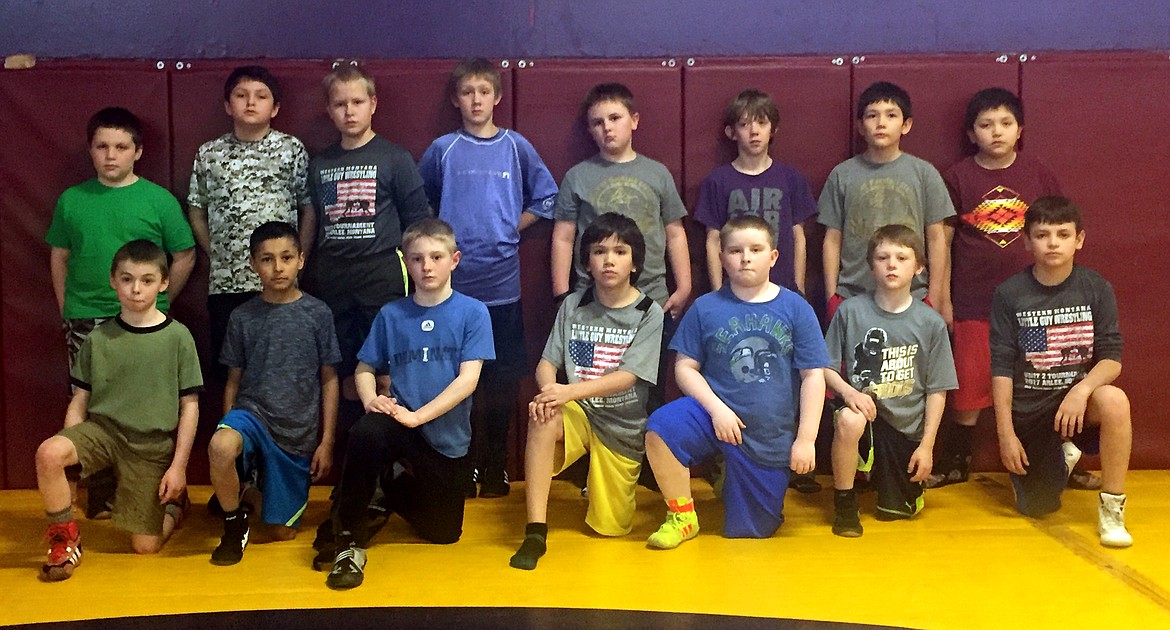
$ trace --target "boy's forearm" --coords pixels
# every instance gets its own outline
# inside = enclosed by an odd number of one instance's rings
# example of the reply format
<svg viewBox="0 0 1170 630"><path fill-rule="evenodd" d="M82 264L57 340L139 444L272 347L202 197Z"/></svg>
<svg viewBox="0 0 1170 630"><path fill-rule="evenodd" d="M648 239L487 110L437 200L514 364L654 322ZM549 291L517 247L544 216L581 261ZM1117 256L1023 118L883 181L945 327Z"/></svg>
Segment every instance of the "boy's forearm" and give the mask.
<svg viewBox="0 0 1170 630"><path fill-rule="evenodd" d="M239 386L242 375L242 369L238 368L229 368L227 377L224 387L223 414L225 415L233 409L235 400L238 395Z"/></svg>
<svg viewBox="0 0 1170 630"><path fill-rule="evenodd" d="M535 378L538 389L542 388L547 385L556 382L557 370L558 368L550 362L542 358L538 364L535 375Z"/></svg>
<svg viewBox="0 0 1170 630"><path fill-rule="evenodd" d="M719 290L722 286L723 275L722 264L720 256L721 244L718 230L708 228L705 243L705 252L711 289L715 291Z"/></svg>
<svg viewBox="0 0 1170 630"><path fill-rule="evenodd" d="M180 414L178 428L176 435L175 451L171 467L185 471L188 465L198 424L199 415L198 394L190 394L180 398Z"/></svg>
<svg viewBox="0 0 1170 630"><path fill-rule="evenodd" d="M332 366L321 366L321 444L331 445L335 443L336 425L339 397L339 387L336 369Z"/></svg>
<svg viewBox="0 0 1170 630"><path fill-rule="evenodd" d="M857 390L850 384L835 370L831 368L822 368L825 383L827 388L838 395L842 396L850 391L856 392Z"/></svg>
<svg viewBox="0 0 1170 630"><path fill-rule="evenodd" d="M428 422L445 414L474 393L477 386L482 367L483 360L462 361L457 377L433 399L414 412L420 425Z"/></svg>
<svg viewBox="0 0 1170 630"><path fill-rule="evenodd" d="M839 277L842 232L834 228L827 228L823 241L822 250L824 281L826 293L826 299L830 299L836 294Z"/></svg>
<svg viewBox="0 0 1170 630"><path fill-rule="evenodd" d="M169 283L167 293L168 299L173 303L185 286L193 270L195 263L195 252L194 247L172 253L173 261L170 268L169 279Z"/></svg>
<svg viewBox="0 0 1170 630"><path fill-rule="evenodd" d="M931 392L926 397L924 417L924 428L923 437L921 444L932 450L936 440L938 431L945 406L946 392Z"/></svg>
<svg viewBox="0 0 1170 630"><path fill-rule="evenodd" d="M942 299L949 303L952 301L952 276L953 268L950 253L952 249L955 230L954 226L946 222L942 222L944 243L943 246L948 253L947 258L945 271L942 275L940 289Z"/></svg>
<svg viewBox="0 0 1170 630"><path fill-rule="evenodd" d="M89 392L83 389L77 388L74 393L67 408L65 418L64 425L66 428L77 425L86 420L87 416L89 396Z"/></svg>
<svg viewBox="0 0 1170 630"><path fill-rule="evenodd" d="M939 221L926 226L926 241L929 275L928 295L935 301L940 302L933 305L936 310L941 307L941 302L944 297L942 286L949 273L949 250L943 222Z"/></svg>
<svg viewBox="0 0 1170 630"><path fill-rule="evenodd" d="M1015 435L1012 414L1014 384L1012 378L1003 376L993 376L991 384L993 406L996 423L997 434L1002 437Z"/></svg>
<svg viewBox="0 0 1170 630"><path fill-rule="evenodd" d="M807 294L805 285L806 275L807 247L805 233L803 225L798 224L793 226L792 232L794 249L794 258L793 262L794 276L794 282L798 290L803 294Z"/></svg>
<svg viewBox="0 0 1170 630"><path fill-rule="evenodd" d="M677 220L667 224L664 228L666 237L666 249L670 260L676 292L683 292L689 296L692 288L691 271L689 251L686 233L681 220Z"/></svg>
<svg viewBox="0 0 1170 630"><path fill-rule="evenodd" d="M298 210L298 230L300 247L304 256L308 257L315 242L317 229L316 214L315 207L311 204L300 206Z"/></svg>
<svg viewBox="0 0 1170 630"><path fill-rule="evenodd" d="M1121 363L1111 359L1102 359L1092 368L1080 382L1073 386L1073 389L1081 389L1085 394L1090 395L1099 387L1110 384L1121 374Z"/></svg>
<svg viewBox="0 0 1170 630"><path fill-rule="evenodd" d="M58 305L59 311L63 316L63 310L65 298L65 285L67 276L68 262L71 251L63 248L53 247L50 253L50 268L51 280L54 293Z"/></svg>
<svg viewBox="0 0 1170 630"><path fill-rule="evenodd" d="M623 370L617 370L598 378L566 385L566 390L572 400L581 400L601 396L606 396L627 390L635 385L638 379L634 374Z"/></svg>
<svg viewBox="0 0 1170 630"><path fill-rule="evenodd" d="M194 205L188 205L188 217L195 240L198 245L205 253L210 254L210 237L206 212L204 208Z"/></svg>
<svg viewBox="0 0 1170 630"><path fill-rule="evenodd" d="M550 252L552 289L553 295L558 296L570 291L572 282L571 278L572 274L573 245L576 234L576 226L574 222L559 220L554 225Z"/></svg>
<svg viewBox="0 0 1170 630"><path fill-rule="evenodd" d="M815 441L818 432L825 399L826 387L823 369L816 368L800 370L801 379L799 417L796 440L804 440Z"/></svg>
<svg viewBox="0 0 1170 630"><path fill-rule="evenodd" d="M376 375L374 369L369 365L359 361L354 376L354 384L363 407L365 407L378 396L377 389Z"/></svg>
<svg viewBox="0 0 1170 630"><path fill-rule="evenodd" d="M713 391L710 386L697 367L697 363L691 359L680 356L676 361L675 370L676 382L683 394L695 399L711 416L715 416L719 412L730 408Z"/></svg>
<svg viewBox="0 0 1170 630"><path fill-rule="evenodd" d="M523 231L541 220L542 218L526 210L521 213L518 225L518 231Z"/></svg>

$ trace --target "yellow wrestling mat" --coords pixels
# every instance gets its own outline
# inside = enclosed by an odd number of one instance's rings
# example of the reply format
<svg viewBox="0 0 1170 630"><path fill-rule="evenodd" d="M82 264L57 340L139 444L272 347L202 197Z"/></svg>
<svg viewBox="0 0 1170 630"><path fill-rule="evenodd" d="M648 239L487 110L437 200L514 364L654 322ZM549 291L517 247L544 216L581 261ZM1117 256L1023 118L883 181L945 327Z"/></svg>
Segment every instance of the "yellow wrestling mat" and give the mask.
<svg viewBox="0 0 1170 630"><path fill-rule="evenodd" d="M364 585L350 592L332 592L324 586L324 574L311 570L313 528L326 516L328 487L314 488L298 540L272 543L256 528L242 563L232 567L213 567L208 560L221 532L221 521L206 514L209 487L192 487L193 515L158 556L138 557L128 551L128 540L108 522L80 521L85 555L74 577L64 583L42 584L37 578L45 554L43 509L35 491L0 491L0 624L15 624L232 611L426 607L428 616L386 618L380 626L426 625L432 627L583 627L643 625L637 616L597 617L576 609L667 612L644 623L658 627L707 627L706 618L760 627L761 618L936 628L1166 628L1170 622L1170 471L1140 471L1130 474L1127 521L1136 546L1112 551L1096 543L1096 492L1067 491L1061 512L1040 521L1015 515L1006 474L975 474L970 482L927 492L927 510L910 522L877 522L872 515L874 494L862 495L864 537L848 540L831 534L832 495L828 476L818 478L827 489L811 496L788 492L785 525L769 540L729 540L719 536L722 512L705 481L694 481L702 534L673 551L648 551L643 541L658 525L665 509L657 495L640 487L634 533L621 539L605 539L590 533L584 523L585 501L568 482L554 482L550 506L549 552L532 572L510 569L507 561L523 537L523 483L513 484L509 498L469 500L462 541L446 547L420 543L397 516L378 534L371 546ZM252 627L290 627L280 617L239 614ZM300 622L333 628L328 616L304 612ZM484 610L481 625L466 615L468 608ZM179 617L155 621L151 627L179 625ZM681 613L731 615L737 618L692 617ZM444 618L442 610L463 610L463 617ZM773 627L823 627L818 624L783 625L774 620Z"/></svg>

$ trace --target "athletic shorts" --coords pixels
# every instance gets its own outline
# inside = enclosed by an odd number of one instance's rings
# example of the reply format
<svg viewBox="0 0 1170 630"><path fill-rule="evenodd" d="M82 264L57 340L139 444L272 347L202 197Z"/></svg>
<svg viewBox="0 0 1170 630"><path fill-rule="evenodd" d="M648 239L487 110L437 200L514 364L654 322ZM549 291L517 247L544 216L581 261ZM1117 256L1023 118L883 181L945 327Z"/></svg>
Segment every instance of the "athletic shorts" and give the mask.
<svg viewBox="0 0 1170 630"><path fill-rule="evenodd" d="M583 409L578 403L571 401L562 406L564 437L560 450L554 454L554 476L562 472L588 452L589 464L587 483L589 501L585 522L597 533L607 536L624 536L632 530L633 517L636 509L635 492L642 463L614 452L597 438Z"/></svg>
<svg viewBox="0 0 1170 630"><path fill-rule="evenodd" d="M101 318L77 318L65 319L62 324L68 355L69 367L72 368L82 345L91 332L99 325L111 318L103 317Z"/></svg>
<svg viewBox="0 0 1170 630"><path fill-rule="evenodd" d="M952 406L957 410L966 411L983 409L992 406L991 387L991 364L989 344L989 320L955 320L953 327L953 351L959 389L951 393Z"/></svg>
<svg viewBox="0 0 1170 630"><path fill-rule="evenodd" d="M1061 506L1060 495L1066 486L1069 473L1063 454L1063 437L1055 430L1054 421L1056 411L1054 407L1051 412L1015 424L1015 431L1024 449L1029 463L1025 475L1010 474L1018 511L1026 516L1039 517L1057 511ZM1071 440L1081 450L1090 455L1099 453L1100 429L1097 425L1087 426Z"/></svg>
<svg viewBox="0 0 1170 630"><path fill-rule="evenodd" d="M262 517L263 523L296 528L307 505L311 476L310 472L311 458L288 453L279 447L258 417L249 411L234 409L227 413L217 426L217 429L232 429L243 437L243 451L236 461L237 472L240 479L247 479L255 473L259 489L263 496Z"/></svg>
<svg viewBox="0 0 1170 630"><path fill-rule="evenodd" d="M858 471L869 473L871 482L877 492L876 510L894 517L909 518L924 509L924 487L922 483L909 481L912 475L907 471L912 454L922 443L908 437L885 421L879 418L867 423L859 442ZM837 402L833 416L835 422L844 405Z"/></svg>
<svg viewBox="0 0 1170 630"><path fill-rule="evenodd" d="M784 520L783 509L791 469L766 467L749 458L741 447L717 440L710 415L693 397L683 397L666 404L651 415L647 429L657 434L666 444L673 454L684 466L691 467L722 453L725 463L725 478L721 495L725 514L723 536L731 538L766 538L775 533Z"/></svg>
<svg viewBox="0 0 1170 630"><path fill-rule="evenodd" d="M70 440L75 447L83 476L112 467L117 480L112 517L113 525L135 534L161 535L165 511L158 494L161 480L173 461L174 441L170 434L162 432L144 434L123 432L109 423L92 417L88 421L62 430L56 434Z"/></svg>
<svg viewBox="0 0 1170 630"><path fill-rule="evenodd" d="M520 301L511 303L487 307L491 323L496 359L485 361L482 368L481 379L493 381L517 381L528 372L522 305Z"/></svg>

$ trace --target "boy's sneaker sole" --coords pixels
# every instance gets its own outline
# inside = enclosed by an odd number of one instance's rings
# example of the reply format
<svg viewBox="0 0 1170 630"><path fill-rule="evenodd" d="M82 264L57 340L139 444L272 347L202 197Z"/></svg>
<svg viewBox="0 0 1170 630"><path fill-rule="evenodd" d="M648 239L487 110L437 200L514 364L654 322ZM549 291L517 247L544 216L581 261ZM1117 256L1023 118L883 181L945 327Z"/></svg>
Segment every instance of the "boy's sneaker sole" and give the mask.
<svg viewBox="0 0 1170 630"><path fill-rule="evenodd" d="M61 564L53 565L43 565L40 577L43 581L50 582L63 581L70 578L76 568L80 565L82 557L82 549L79 542L72 550L71 556Z"/></svg>

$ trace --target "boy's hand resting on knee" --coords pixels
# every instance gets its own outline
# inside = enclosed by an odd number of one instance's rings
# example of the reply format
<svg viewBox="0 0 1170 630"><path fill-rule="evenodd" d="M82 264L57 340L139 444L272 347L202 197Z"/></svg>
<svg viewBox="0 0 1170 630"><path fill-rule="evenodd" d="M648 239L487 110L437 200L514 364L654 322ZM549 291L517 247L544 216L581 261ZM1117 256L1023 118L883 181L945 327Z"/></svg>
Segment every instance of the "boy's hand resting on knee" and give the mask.
<svg viewBox="0 0 1170 630"><path fill-rule="evenodd" d="M860 414L869 422L873 422L876 418L876 405L873 398L867 394L851 388L842 394L843 399L847 406L853 411Z"/></svg>
<svg viewBox="0 0 1170 630"><path fill-rule="evenodd" d="M746 426L737 415L727 407L712 415L713 428L718 439L729 444L738 445L742 443L742 436L741 429L746 428Z"/></svg>
<svg viewBox="0 0 1170 630"><path fill-rule="evenodd" d="M815 446L813 440L808 440L796 439L792 446L790 456L790 468L797 474L803 475L812 472L815 467Z"/></svg>
<svg viewBox="0 0 1170 630"><path fill-rule="evenodd" d="M1013 432L1010 436L999 435L999 443L1001 460L1006 469L1010 472L1019 475L1027 475L1026 468L1029 464L1026 453L1020 441Z"/></svg>
<svg viewBox="0 0 1170 630"><path fill-rule="evenodd" d="M535 402L553 406L558 408L573 400L569 386L561 383L550 383L543 386L540 391L534 399Z"/></svg>
<svg viewBox="0 0 1170 630"><path fill-rule="evenodd" d="M540 424L545 424L561 416L561 410L560 406L538 401L539 396L529 403L529 415L530 421Z"/></svg>
<svg viewBox="0 0 1170 630"><path fill-rule="evenodd" d="M933 460L932 455L932 448L926 448L926 444L920 444L920 446L913 452L908 465L907 472L912 474L910 481L916 483L925 481L932 471Z"/></svg>
<svg viewBox="0 0 1170 630"><path fill-rule="evenodd" d="M1082 431L1084 417L1090 395L1081 393L1081 389L1074 385L1067 393L1057 411L1055 417L1054 429L1065 439L1071 439Z"/></svg>
<svg viewBox="0 0 1170 630"><path fill-rule="evenodd" d="M186 486L185 470L171 465L164 474L160 483L158 494L161 503L165 503L179 499Z"/></svg>

